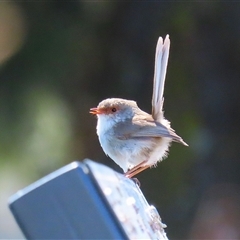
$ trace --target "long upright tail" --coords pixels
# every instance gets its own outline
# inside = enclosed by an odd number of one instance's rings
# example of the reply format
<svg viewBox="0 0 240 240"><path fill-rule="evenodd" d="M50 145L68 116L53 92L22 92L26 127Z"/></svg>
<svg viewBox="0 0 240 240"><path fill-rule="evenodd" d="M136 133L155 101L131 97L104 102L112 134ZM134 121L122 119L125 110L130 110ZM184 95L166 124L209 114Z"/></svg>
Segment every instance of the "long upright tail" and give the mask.
<svg viewBox="0 0 240 240"><path fill-rule="evenodd" d="M162 110L164 99L163 97L165 80L167 68L169 53L170 46L170 42L169 35L166 35L164 42L163 41L162 37L159 37L156 48L155 61L154 83L153 85L152 106L152 115L155 120L160 120L162 116Z"/></svg>

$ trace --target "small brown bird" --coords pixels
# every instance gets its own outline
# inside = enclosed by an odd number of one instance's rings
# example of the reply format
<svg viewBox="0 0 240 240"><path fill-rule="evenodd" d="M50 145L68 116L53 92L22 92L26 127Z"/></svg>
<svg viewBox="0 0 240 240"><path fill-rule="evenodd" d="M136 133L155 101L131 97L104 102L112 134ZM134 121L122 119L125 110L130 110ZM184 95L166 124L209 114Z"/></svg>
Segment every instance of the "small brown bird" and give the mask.
<svg viewBox="0 0 240 240"><path fill-rule="evenodd" d="M165 79L169 54L170 42L169 35L167 35L163 43L162 37L159 37L156 48L154 80L152 100L152 113L151 115L141 110L137 105L135 101L118 98L109 98L104 100L99 103L98 107L90 109L90 113L97 115L97 133L101 146L106 154L116 162L123 170L126 176L130 178L150 167L155 165L165 157L167 156L169 146L172 141L178 142L186 146L188 146L181 137L176 134L174 130L170 126L170 122L164 118L163 109L163 96Z"/></svg>

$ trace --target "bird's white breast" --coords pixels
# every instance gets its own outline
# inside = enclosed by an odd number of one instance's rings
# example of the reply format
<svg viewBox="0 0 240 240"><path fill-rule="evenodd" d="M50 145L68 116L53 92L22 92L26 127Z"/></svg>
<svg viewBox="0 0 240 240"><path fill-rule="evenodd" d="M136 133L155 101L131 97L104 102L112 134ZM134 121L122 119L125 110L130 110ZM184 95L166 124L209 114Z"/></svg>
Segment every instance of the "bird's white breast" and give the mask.
<svg viewBox="0 0 240 240"><path fill-rule="evenodd" d="M129 166L128 165L127 157L124 153L124 146L120 146L119 142L121 142L125 145L127 144L126 141L121 141L117 139L114 135L114 133L113 128L116 123L112 118L106 115L100 115L98 116L97 129L97 136L98 134L100 144L104 151L106 155L107 155L115 161L115 163L119 165L123 170L125 172L127 171Z"/></svg>

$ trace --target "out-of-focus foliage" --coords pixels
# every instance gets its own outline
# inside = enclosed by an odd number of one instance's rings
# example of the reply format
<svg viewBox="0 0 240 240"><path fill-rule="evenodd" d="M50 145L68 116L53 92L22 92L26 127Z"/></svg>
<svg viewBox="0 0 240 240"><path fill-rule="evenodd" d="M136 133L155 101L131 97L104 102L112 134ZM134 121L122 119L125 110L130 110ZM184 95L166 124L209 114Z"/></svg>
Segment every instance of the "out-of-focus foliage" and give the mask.
<svg viewBox="0 0 240 240"><path fill-rule="evenodd" d="M171 44L170 55L165 92L165 115L172 123L173 128L190 144L189 148L175 144L171 147L168 159L159 164L156 169L147 170L138 176L147 199L159 209L164 222L168 225L167 232L170 239L200 239L240 238L239 225L240 212L239 208L240 158L239 138L240 132L239 124L240 120L240 70L239 66L240 46L240 3L236 2L129 2L106 1L100 2L76 1L45 1L41 2L0 2L0 129L0 238L15 238L20 236L7 208L6 201L11 194L52 171L76 159L90 158L121 171L102 151L95 132L96 119L88 114L89 108L97 105L100 100L109 97L120 97L136 100L141 108L150 112L155 47L158 37L170 34Z"/></svg>

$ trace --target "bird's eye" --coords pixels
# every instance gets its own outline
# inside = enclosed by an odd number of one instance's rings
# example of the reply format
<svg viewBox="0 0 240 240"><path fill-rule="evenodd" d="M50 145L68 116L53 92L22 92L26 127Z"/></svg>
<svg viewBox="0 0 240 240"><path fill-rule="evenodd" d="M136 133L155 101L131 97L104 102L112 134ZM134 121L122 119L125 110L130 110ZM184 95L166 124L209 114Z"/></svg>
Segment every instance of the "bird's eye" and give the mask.
<svg viewBox="0 0 240 240"><path fill-rule="evenodd" d="M112 108L111 110L112 112L116 112L118 110L116 108Z"/></svg>

